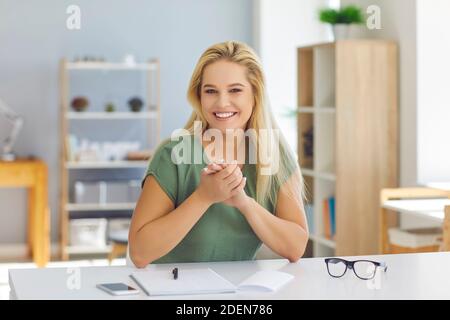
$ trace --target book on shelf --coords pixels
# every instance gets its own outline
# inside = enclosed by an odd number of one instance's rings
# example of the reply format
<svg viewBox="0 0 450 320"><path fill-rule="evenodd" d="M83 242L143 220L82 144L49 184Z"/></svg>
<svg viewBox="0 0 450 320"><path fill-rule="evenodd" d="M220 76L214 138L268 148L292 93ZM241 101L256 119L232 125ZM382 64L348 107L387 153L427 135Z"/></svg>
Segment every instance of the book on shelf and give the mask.
<svg viewBox="0 0 450 320"><path fill-rule="evenodd" d="M306 204L305 206L305 210L307 222L308 227L310 235L311 234L315 234L314 229L314 208L313 204Z"/></svg>
<svg viewBox="0 0 450 320"><path fill-rule="evenodd" d="M328 239L334 239L334 237L336 233L336 227L335 206L335 199L334 197L330 197L323 200L323 230L324 236Z"/></svg>

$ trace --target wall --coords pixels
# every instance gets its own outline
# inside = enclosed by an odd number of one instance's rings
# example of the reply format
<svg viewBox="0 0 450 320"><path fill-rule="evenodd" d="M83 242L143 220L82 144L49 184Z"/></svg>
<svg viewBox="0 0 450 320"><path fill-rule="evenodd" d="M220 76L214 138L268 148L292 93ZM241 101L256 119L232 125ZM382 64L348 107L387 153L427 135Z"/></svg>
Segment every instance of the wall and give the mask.
<svg viewBox="0 0 450 320"><path fill-rule="evenodd" d="M417 20L418 24L417 33L417 89L417 130L418 134L417 149L417 176L419 183L436 182L442 181L446 182L450 181L450 127L449 123L450 117L449 95L450 71L450 32L448 24L448 15L450 11L450 0L437 0L431 1L417 0Z"/></svg>
<svg viewBox="0 0 450 320"><path fill-rule="evenodd" d="M399 177L401 186L414 186L417 181L417 87L416 20L416 0L362 0L356 1L346 0L342 0L341 5L356 4L365 10L370 5L378 5L381 10L381 30L370 30L363 26L354 31L353 35L357 37L379 38L384 39L391 39L397 41L399 54L398 58L399 66L399 113L400 117L399 130L399 137L400 141L399 150Z"/></svg>
<svg viewBox="0 0 450 320"><path fill-rule="evenodd" d="M59 229L58 204L59 174L58 165L60 136L59 132L58 77L58 62L61 57L73 58L84 54L99 55L113 61L121 60L125 54L132 53L141 61L151 57L159 57L161 64L161 86L162 136L168 136L176 128L183 126L190 113L190 108L185 99L188 79L201 52L213 43L230 39L244 41L252 45L252 2L248 0L172 0L168 1L154 0L111 1L101 0L57 1L45 0L31 3L11 0L0 0L0 96L17 112L25 117L26 125L18 140L15 150L22 156L33 154L45 160L49 167L49 197L52 214L51 220L52 240L56 242ZM0 192L0 244L24 243L26 234L26 192L20 189L2 190ZM81 9L81 30L73 31L66 30L66 9L69 4L78 4ZM0 121L0 133L5 131L6 124Z"/></svg>
<svg viewBox="0 0 450 320"><path fill-rule="evenodd" d="M331 2L327 0L300 1L294 0L283 0L279 1L263 0L255 0L255 11L257 15L255 30L255 44L261 57L266 77L268 95L277 120L291 146L295 151L297 146L296 121L296 117L285 117L289 110L296 107L297 103L297 50L299 46L331 40L331 33L327 26L318 21L318 11L319 7L325 6Z"/></svg>

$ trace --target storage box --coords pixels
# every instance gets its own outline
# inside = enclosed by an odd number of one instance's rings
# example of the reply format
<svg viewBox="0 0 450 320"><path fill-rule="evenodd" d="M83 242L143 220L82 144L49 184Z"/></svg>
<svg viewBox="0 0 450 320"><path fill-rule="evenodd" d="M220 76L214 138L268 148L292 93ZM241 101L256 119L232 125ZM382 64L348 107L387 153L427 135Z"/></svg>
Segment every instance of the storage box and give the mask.
<svg viewBox="0 0 450 320"><path fill-rule="evenodd" d="M128 181L108 181L106 184L106 202L109 203L125 203L130 202L129 197L129 190Z"/></svg>
<svg viewBox="0 0 450 320"><path fill-rule="evenodd" d="M141 181L139 180L133 180L128 183L129 192L129 202L135 203L138 201L141 191Z"/></svg>
<svg viewBox="0 0 450 320"><path fill-rule="evenodd" d="M140 182L139 180L133 180L127 181L99 181L95 182L79 181L75 182L74 187L74 203L93 203L97 204L114 203L133 203L137 202L141 191Z"/></svg>
<svg viewBox="0 0 450 320"><path fill-rule="evenodd" d="M131 221L131 219L127 218L119 219L111 219L109 220L108 231L108 239L120 242L127 242L128 238L128 234Z"/></svg>
<svg viewBox="0 0 450 320"><path fill-rule="evenodd" d="M69 221L70 231L70 246L81 246L104 247L106 244L106 239L107 219L101 218L97 218L93 219L73 219Z"/></svg>
<svg viewBox="0 0 450 320"><path fill-rule="evenodd" d="M442 235L442 228L430 228L408 229L391 228L388 232L389 236L389 242L396 246L412 248L428 247L435 246L439 247L441 241Z"/></svg>
<svg viewBox="0 0 450 320"><path fill-rule="evenodd" d="M106 203L106 183L102 181L93 182L81 181L76 181L74 185L74 203Z"/></svg>

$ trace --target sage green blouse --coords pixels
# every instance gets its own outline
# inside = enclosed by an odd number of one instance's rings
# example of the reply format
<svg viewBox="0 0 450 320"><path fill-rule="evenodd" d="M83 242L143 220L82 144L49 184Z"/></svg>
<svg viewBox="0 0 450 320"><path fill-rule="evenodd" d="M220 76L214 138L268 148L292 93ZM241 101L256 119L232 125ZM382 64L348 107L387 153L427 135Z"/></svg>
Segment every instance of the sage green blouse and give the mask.
<svg viewBox="0 0 450 320"><path fill-rule="evenodd" d="M210 206L201 218L178 245L166 255L152 263L208 262L221 261L252 260L262 243L238 209L221 203L217 203ZM194 192L199 184L201 171L207 164L204 160L204 148L198 139L191 135L180 139L180 141L169 141L161 144L152 158L142 184L147 176L152 175L161 187L177 207ZM247 179L245 193L256 200L256 166L247 162L242 169L243 174ZM263 205L269 212L274 213L274 205L267 200ZM194 150L200 150L202 157L197 157L195 164ZM179 163L182 159L190 159L189 163ZM191 150L191 154L180 151L180 146L184 150Z"/></svg>

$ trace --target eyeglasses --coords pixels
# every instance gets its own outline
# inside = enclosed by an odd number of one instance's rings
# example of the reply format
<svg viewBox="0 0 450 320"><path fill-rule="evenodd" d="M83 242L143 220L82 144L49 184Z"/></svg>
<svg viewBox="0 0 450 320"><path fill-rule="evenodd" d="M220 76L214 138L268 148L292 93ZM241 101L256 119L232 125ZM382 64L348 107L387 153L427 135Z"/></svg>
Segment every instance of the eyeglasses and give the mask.
<svg viewBox="0 0 450 320"><path fill-rule="evenodd" d="M347 269L352 269L357 277L363 280L369 280L374 278L378 267L382 269L382 271L387 272L387 267L386 263L367 260L363 260L349 261L339 258L326 258L325 261L329 275L336 278L340 278L346 273Z"/></svg>

